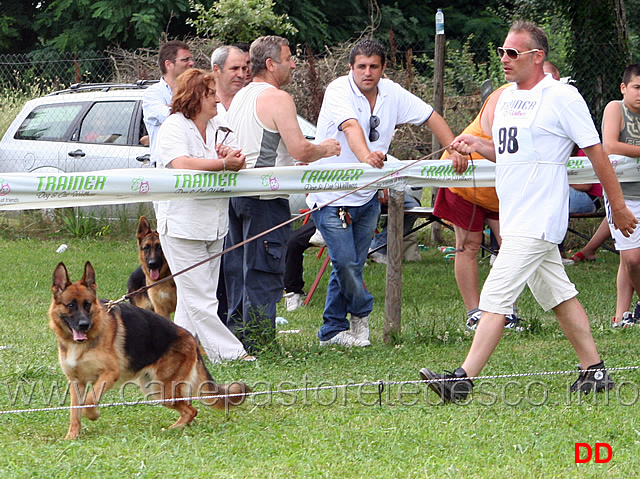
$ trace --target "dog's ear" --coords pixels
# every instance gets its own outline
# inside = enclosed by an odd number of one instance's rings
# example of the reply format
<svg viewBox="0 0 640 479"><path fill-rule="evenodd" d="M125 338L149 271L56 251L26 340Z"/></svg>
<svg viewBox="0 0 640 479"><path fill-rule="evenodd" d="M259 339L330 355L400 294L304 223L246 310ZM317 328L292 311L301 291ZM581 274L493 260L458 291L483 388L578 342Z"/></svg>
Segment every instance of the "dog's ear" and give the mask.
<svg viewBox="0 0 640 479"><path fill-rule="evenodd" d="M54 295L54 296L62 292L71 284L66 267L65 267L64 263L60 262L55 269L53 275L53 280L51 289Z"/></svg>
<svg viewBox="0 0 640 479"><path fill-rule="evenodd" d="M83 278L82 276L81 282L89 289L95 291L97 290L97 286L95 280L95 271L93 267L88 260L85 264L85 268Z"/></svg>
<svg viewBox="0 0 640 479"><path fill-rule="evenodd" d="M149 222L146 218L145 216L141 216L139 220L137 236L138 242L140 244L143 238L148 235L151 230L151 227Z"/></svg>

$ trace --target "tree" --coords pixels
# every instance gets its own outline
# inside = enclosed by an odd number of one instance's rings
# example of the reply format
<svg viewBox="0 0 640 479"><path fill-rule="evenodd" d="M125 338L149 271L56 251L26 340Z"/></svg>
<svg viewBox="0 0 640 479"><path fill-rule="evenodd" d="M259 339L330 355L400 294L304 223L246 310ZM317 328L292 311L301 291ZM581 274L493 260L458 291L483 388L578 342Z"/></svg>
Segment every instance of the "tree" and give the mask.
<svg viewBox="0 0 640 479"><path fill-rule="evenodd" d="M35 29L45 45L60 51L76 51L101 50L111 45L118 45L124 48L133 49L141 47L156 47L161 36L166 30L174 35L185 32L182 22L171 22L172 18L186 17L191 9L188 0L155 1L143 0L50 0L35 16Z"/></svg>
<svg viewBox="0 0 640 479"><path fill-rule="evenodd" d="M198 35L214 38L224 43L251 42L260 36L267 34L290 35L295 34L298 30L290 23L287 14L276 15L273 10L273 0L217 0L209 9L194 0L188 0L196 16L195 20L190 19L186 22L195 27Z"/></svg>

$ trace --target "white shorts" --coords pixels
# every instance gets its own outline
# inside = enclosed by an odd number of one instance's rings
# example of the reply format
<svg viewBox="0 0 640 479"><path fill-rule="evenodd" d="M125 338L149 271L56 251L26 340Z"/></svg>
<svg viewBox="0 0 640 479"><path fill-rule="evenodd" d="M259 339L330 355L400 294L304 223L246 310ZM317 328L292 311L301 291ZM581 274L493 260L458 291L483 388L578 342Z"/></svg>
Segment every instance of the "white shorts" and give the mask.
<svg viewBox="0 0 640 479"><path fill-rule="evenodd" d="M479 310L500 314L508 314L512 312L513 306L527 283L539 305L546 311L576 296L578 292L569 279L565 271L557 244L543 240L521 237L508 236L503 238L499 253L489 274L484 284L480 297Z"/></svg>
<svg viewBox="0 0 640 479"><path fill-rule="evenodd" d="M611 209L609 204L605 197L605 209L609 226L611 232L611 236L614 241L616 250L629 250L637 248L640 248L640 228L637 227L629 237L625 237L613 224L611 216ZM629 208L636 218L640 218L640 200L625 199L625 205Z"/></svg>

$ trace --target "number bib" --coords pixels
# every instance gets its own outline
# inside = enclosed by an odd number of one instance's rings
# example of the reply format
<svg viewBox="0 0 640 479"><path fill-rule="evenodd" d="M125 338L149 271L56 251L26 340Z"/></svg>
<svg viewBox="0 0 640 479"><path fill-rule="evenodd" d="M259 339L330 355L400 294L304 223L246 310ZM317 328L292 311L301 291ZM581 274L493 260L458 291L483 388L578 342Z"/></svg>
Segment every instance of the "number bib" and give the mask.
<svg viewBox="0 0 640 479"><path fill-rule="evenodd" d="M530 90L517 90L515 86L506 88L497 102L492 130L496 154L496 189L500 202L499 206L501 233L505 236L522 236L548 240L556 242L563 229L559 224L563 203L556 194L564 195L564 191L549 191L556 189L552 178L560 178L563 173L566 177L566 167L564 163L558 163L559 158L543 158L536 148L534 140L536 129L545 127L537 123L531 128L541 107L543 88L541 84Z"/></svg>

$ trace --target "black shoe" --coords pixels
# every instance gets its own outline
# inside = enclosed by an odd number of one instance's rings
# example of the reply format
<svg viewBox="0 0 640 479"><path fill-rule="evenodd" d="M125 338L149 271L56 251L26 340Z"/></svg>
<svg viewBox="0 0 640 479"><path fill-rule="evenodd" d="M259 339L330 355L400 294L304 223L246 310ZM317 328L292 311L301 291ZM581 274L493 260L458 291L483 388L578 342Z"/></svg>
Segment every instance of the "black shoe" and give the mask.
<svg viewBox="0 0 640 479"><path fill-rule="evenodd" d="M467 375L463 368L457 368L454 372L446 371L442 374L438 374L424 368L420 370L421 377L425 380L429 380L428 386L441 397L444 402L458 402L464 400L472 390L473 386L473 382L467 378ZM434 382L434 380L444 380L439 382Z"/></svg>
<svg viewBox="0 0 640 479"><path fill-rule="evenodd" d="M587 367L588 371L581 372L579 377L573 384L570 389L571 392L581 391L585 394L589 393L595 386L595 392L602 392L606 390L610 390L615 387L615 383L610 377L604 369L604 364L602 360L600 363Z"/></svg>

